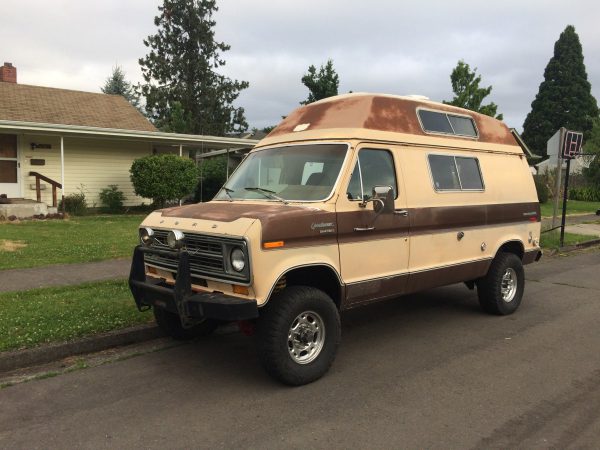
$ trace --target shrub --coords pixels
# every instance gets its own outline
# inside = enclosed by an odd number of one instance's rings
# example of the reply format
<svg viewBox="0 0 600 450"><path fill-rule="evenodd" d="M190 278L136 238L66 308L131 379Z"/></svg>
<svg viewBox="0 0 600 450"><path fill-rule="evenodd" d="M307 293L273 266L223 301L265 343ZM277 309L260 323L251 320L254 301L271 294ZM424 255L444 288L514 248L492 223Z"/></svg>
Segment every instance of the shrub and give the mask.
<svg viewBox="0 0 600 450"><path fill-rule="evenodd" d="M130 168L131 180L136 194L143 197L153 199L155 207L163 207L167 201L173 201L178 200L192 193L199 178L199 172L194 162L172 154L164 154L160 155L152 155L135 160Z"/></svg>
<svg viewBox="0 0 600 450"><path fill-rule="evenodd" d="M121 213L123 210L123 203L125 199L124 193L118 189L118 185L109 185L108 187L101 190L99 197L103 205L106 212L113 213Z"/></svg>
<svg viewBox="0 0 600 450"><path fill-rule="evenodd" d="M592 187L582 187L580 188L570 188L568 196L570 200L577 200L591 202L600 202L600 188Z"/></svg>
<svg viewBox="0 0 600 450"><path fill-rule="evenodd" d="M87 204L86 197L84 191L83 184L79 189L78 187L79 192L77 193L70 194L61 199L59 206L59 210L63 210L73 215L78 216L85 215L87 211ZM64 203L64 209L62 208Z"/></svg>
<svg viewBox="0 0 600 450"><path fill-rule="evenodd" d="M534 176L535 187L536 187L538 198L540 203L544 203L548 202L550 192L546 184L545 177L541 176Z"/></svg>

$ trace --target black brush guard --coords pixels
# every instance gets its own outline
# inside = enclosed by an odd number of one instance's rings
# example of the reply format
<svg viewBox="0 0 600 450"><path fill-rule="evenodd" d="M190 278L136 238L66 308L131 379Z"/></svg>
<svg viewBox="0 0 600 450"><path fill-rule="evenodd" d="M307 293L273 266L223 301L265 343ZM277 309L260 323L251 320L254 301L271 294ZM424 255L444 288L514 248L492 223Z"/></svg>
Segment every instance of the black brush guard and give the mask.
<svg viewBox="0 0 600 450"><path fill-rule="evenodd" d="M258 317L258 308L255 300L246 300L216 292L194 293L191 288L191 281L188 252L184 250L174 251L157 249L138 245L134 251L129 280L129 286L139 310L142 311L152 306L161 307L179 315L184 325L191 325L199 319L206 318L227 321L232 321L253 319ZM144 253L149 253L178 260L178 264L175 287L168 285L161 280L146 277L144 258Z"/></svg>

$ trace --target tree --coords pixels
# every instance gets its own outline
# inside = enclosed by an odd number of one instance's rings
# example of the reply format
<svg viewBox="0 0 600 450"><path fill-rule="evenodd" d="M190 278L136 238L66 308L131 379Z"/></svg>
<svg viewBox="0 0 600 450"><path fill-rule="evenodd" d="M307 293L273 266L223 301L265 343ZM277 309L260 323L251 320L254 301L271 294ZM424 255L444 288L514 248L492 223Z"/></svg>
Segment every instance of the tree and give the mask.
<svg viewBox="0 0 600 450"><path fill-rule="evenodd" d="M334 96L338 94L339 81L339 77L334 68L333 67L333 62L330 58L324 67L322 64L318 73L314 65L309 66L308 71L301 79L302 83L309 89L308 99L299 103L305 105L329 97Z"/></svg>
<svg viewBox="0 0 600 450"><path fill-rule="evenodd" d="M121 95L135 107L139 109L140 108L139 101L139 96L136 92L131 83L125 80L125 74L123 70L120 66L117 65L112 68L112 74L107 78L103 87L101 87L102 92L106 94L117 95Z"/></svg>
<svg viewBox="0 0 600 450"><path fill-rule="evenodd" d="M182 158L173 154L160 154L143 157L135 160L130 169L130 176L136 195L147 198L152 198L156 207L163 207L167 201L180 200L193 192L199 178L199 170L192 160Z"/></svg>
<svg viewBox="0 0 600 450"><path fill-rule="evenodd" d="M539 155L546 156L546 145L548 140L561 127L584 133L584 142L588 138L593 126L593 119L598 116L598 107L595 99L591 93L591 86L587 79L581 44L573 26L568 25L554 45L554 54L544 71L544 80L540 85L539 90L531 105L532 109L525 119L522 136L529 147Z"/></svg>
<svg viewBox="0 0 600 450"><path fill-rule="evenodd" d="M159 31L142 42L151 50L145 57L139 60L144 80L139 89L146 99L146 112L160 129L173 129L174 122L181 133L224 135L229 132L242 132L248 129L243 108L232 106L241 91L249 86L248 82L233 80L215 71L226 64L221 55L231 48L224 43L215 41L213 14L217 11L216 0L163 0L163 5L159 7L159 14L154 21Z"/></svg>
<svg viewBox="0 0 600 450"><path fill-rule="evenodd" d="M493 102L486 105L482 105L483 101L492 91L492 85L485 88L480 88L481 76L477 74L477 67L471 71L470 66L462 60L459 60L456 67L453 70L450 76L453 91L455 95L451 102L444 101L444 103L460 107L484 114L502 120L504 115L497 113L497 105Z"/></svg>
<svg viewBox="0 0 600 450"><path fill-rule="evenodd" d="M173 133L186 133L191 127L191 119L189 113L186 114L180 101L173 101L172 106L170 110L170 114L164 120L161 127L162 131Z"/></svg>

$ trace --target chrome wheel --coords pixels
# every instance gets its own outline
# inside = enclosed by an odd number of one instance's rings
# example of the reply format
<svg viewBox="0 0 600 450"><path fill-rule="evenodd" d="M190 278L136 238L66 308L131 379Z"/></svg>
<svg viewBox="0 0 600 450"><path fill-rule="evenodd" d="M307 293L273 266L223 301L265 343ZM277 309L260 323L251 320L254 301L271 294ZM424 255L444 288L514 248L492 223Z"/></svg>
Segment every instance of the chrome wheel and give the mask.
<svg viewBox="0 0 600 450"><path fill-rule="evenodd" d="M518 283L517 274L513 268L508 267L502 277L501 286L501 292L502 298L504 302L509 303L513 300L517 291L517 287Z"/></svg>
<svg viewBox="0 0 600 450"><path fill-rule="evenodd" d="M324 322L320 315L313 311L305 311L300 314L293 320L288 332L288 350L292 360L299 364L308 364L317 358L323 348L325 340L325 329Z"/></svg>

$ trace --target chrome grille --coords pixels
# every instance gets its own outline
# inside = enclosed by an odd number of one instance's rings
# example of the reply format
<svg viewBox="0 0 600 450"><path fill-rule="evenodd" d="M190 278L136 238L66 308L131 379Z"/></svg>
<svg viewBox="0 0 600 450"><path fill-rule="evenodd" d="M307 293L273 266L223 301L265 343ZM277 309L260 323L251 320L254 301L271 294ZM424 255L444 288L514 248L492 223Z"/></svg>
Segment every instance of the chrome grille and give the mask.
<svg viewBox="0 0 600 450"><path fill-rule="evenodd" d="M192 277L201 278L213 278L221 280L241 281L245 282L249 281L249 270L242 273L236 273L228 269L227 257L232 247L243 247L246 252L245 240L233 239L206 235L185 233L184 248L189 253L190 272ZM177 254L173 253L172 257L161 256L150 253L145 253L145 263L172 272L176 275L178 263ZM153 247L163 250L170 250L167 241L168 230L154 230L155 239Z"/></svg>

